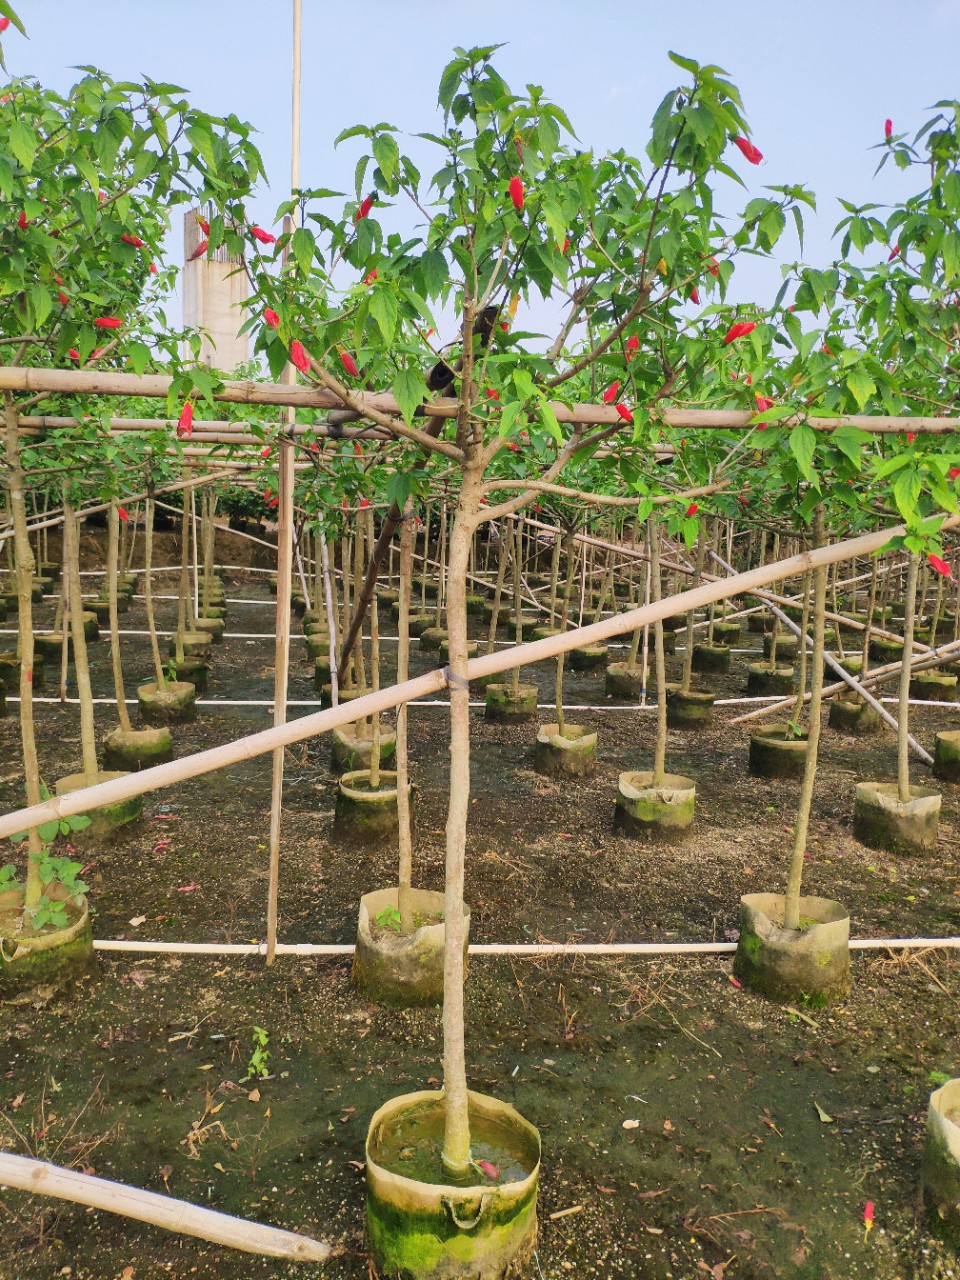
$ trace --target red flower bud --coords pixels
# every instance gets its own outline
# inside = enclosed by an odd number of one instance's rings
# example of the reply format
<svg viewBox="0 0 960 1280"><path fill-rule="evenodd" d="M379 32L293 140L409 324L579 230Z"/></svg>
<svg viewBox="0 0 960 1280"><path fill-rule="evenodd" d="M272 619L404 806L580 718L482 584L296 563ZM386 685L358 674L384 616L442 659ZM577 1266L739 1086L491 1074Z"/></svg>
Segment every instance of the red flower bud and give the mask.
<svg viewBox="0 0 960 1280"><path fill-rule="evenodd" d="M98 190L98 201L102 202L106 201L108 197L108 193L104 190Z"/></svg>
<svg viewBox="0 0 960 1280"><path fill-rule="evenodd" d="M7 30L10 25L10 21L9 17L3 16L0 19L0 34Z"/></svg>
<svg viewBox="0 0 960 1280"><path fill-rule="evenodd" d="M96 317L93 321L94 326L104 329L118 329L122 327L123 322L121 318L110 316Z"/></svg>
<svg viewBox="0 0 960 1280"><path fill-rule="evenodd" d="M892 136L893 130L893 123L891 118L887 118L884 123L884 132L885 138L889 140Z"/></svg>
<svg viewBox="0 0 960 1280"><path fill-rule="evenodd" d="M118 505L117 509L117 513L120 520L124 522L128 522L129 518L128 513L124 507Z"/></svg>
<svg viewBox="0 0 960 1280"><path fill-rule="evenodd" d="M79 362L80 358L79 351L75 348L70 348L68 352L68 356L73 360Z"/></svg>
<svg viewBox="0 0 960 1280"><path fill-rule="evenodd" d="M29 224L25 211L21 210L21 211L18 217L17 224L20 230L26 230Z"/></svg>
<svg viewBox="0 0 960 1280"><path fill-rule="evenodd" d="M747 386L751 386L753 381L752 375L748 373L745 377L745 383Z"/></svg>
<svg viewBox="0 0 960 1280"><path fill-rule="evenodd" d="M310 366L308 357L301 342L295 339L291 344L289 350L289 354L291 362L300 372L305 373L309 372Z"/></svg>
<svg viewBox="0 0 960 1280"><path fill-rule="evenodd" d="M135 248L140 248L145 247L145 242L139 237L125 233L120 236L122 241Z"/></svg>
<svg viewBox="0 0 960 1280"><path fill-rule="evenodd" d="M515 208L519 212L523 211L525 198L523 182L518 175L511 178L508 187L508 192Z"/></svg>
<svg viewBox="0 0 960 1280"><path fill-rule="evenodd" d="M717 261L713 256L708 261L708 270L711 275L716 278L719 274L719 265Z"/></svg>
<svg viewBox="0 0 960 1280"><path fill-rule="evenodd" d="M726 333L723 339L724 344L728 345L737 339L747 335L753 331L756 327L756 323L751 321L741 321L733 324Z"/></svg>
<svg viewBox="0 0 960 1280"><path fill-rule="evenodd" d="M370 504L369 499L363 498L359 503L359 509L363 509L369 507Z"/></svg>
<svg viewBox="0 0 960 1280"><path fill-rule="evenodd" d="M257 225L253 225L250 229L251 235L260 243L265 245L275 243L277 238L272 234L264 230Z"/></svg>
<svg viewBox="0 0 960 1280"><path fill-rule="evenodd" d="M570 241L568 237L565 237L561 246L557 245L563 255L566 255L570 246Z"/></svg>
<svg viewBox="0 0 960 1280"><path fill-rule="evenodd" d="M689 298L695 305L700 305L700 295L697 287L693 286L690 291Z"/></svg>
<svg viewBox="0 0 960 1280"><path fill-rule="evenodd" d="M361 445L358 441L354 441L354 450L355 456L359 457L363 457L363 450Z"/></svg>
<svg viewBox="0 0 960 1280"><path fill-rule="evenodd" d="M366 275L364 283L368 286L372 285L378 278L378 272L376 268L374 268Z"/></svg>
<svg viewBox="0 0 960 1280"><path fill-rule="evenodd" d="M746 159L752 164L759 165L763 159L762 153L746 138L738 136L733 139L734 143L738 148Z"/></svg>
<svg viewBox="0 0 960 1280"><path fill-rule="evenodd" d="M960 475L960 468L952 468L948 473L948 478L951 480L956 480Z"/></svg>
<svg viewBox="0 0 960 1280"><path fill-rule="evenodd" d="M208 221L198 215L197 220L199 226L204 236L209 237L210 231L210 225Z"/></svg>
<svg viewBox="0 0 960 1280"><path fill-rule="evenodd" d="M631 424L635 421L632 413L628 407L621 403L616 404L616 411L620 418L629 424Z"/></svg>
<svg viewBox="0 0 960 1280"><path fill-rule="evenodd" d="M520 447L517 443L513 442L508 442L507 446L510 451L515 452L520 452Z"/></svg>
<svg viewBox="0 0 960 1280"><path fill-rule="evenodd" d="M915 439L915 433L909 431L906 435L906 439L908 444L912 444Z"/></svg>
<svg viewBox="0 0 960 1280"><path fill-rule="evenodd" d="M371 211L376 197L376 193L372 193L364 198L354 216L355 224L367 217Z"/></svg>
<svg viewBox="0 0 960 1280"><path fill-rule="evenodd" d="M602 401L606 404L611 404L615 402L619 393L620 385L619 381L614 381L602 394Z"/></svg>
<svg viewBox="0 0 960 1280"><path fill-rule="evenodd" d="M154 263L150 263L148 269L149 273L154 275L158 274L158 269Z"/></svg>
<svg viewBox="0 0 960 1280"><path fill-rule="evenodd" d="M633 335L626 341L626 360L631 360L639 349L639 339L637 335Z"/></svg>
<svg viewBox="0 0 960 1280"><path fill-rule="evenodd" d="M265 446L261 451L261 457L265 459L271 455L272 450L271 446Z"/></svg>
<svg viewBox="0 0 960 1280"><path fill-rule="evenodd" d="M699 508L697 503L691 503L688 507L686 513L687 518L694 516L698 512Z"/></svg>
<svg viewBox="0 0 960 1280"><path fill-rule="evenodd" d="M486 396L488 400L496 401L500 399L499 392L493 388L486 388Z"/></svg>
<svg viewBox="0 0 960 1280"><path fill-rule="evenodd" d="M271 328L275 330L279 328L280 322L280 317L275 311L269 308L265 308L263 314L263 318L266 324Z"/></svg>
<svg viewBox="0 0 960 1280"><path fill-rule="evenodd" d="M351 354L341 349L339 355L343 368L350 377L359 377L359 372L357 366Z"/></svg>
<svg viewBox="0 0 960 1280"><path fill-rule="evenodd" d="M191 262L206 254L209 244L208 238L205 238L200 241L188 260Z"/></svg>
<svg viewBox="0 0 960 1280"><path fill-rule="evenodd" d="M66 306L69 301L68 295L64 292L61 291L56 294L62 306Z"/></svg>
<svg viewBox="0 0 960 1280"><path fill-rule="evenodd" d="M758 393L754 395L758 412L763 413L770 409L774 406L775 402L773 398L763 396Z"/></svg>
<svg viewBox="0 0 960 1280"><path fill-rule="evenodd" d="M936 555L931 553L927 558L932 568L939 574L946 577L952 577L952 573L950 567L943 559Z"/></svg>
<svg viewBox="0 0 960 1280"><path fill-rule="evenodd" d="M193 432L193 419L194 409L191 400L186 400L183 405L179 417L177 427L177 438L189 438Z"/></svg>
<svg viewBox="0 0 960 1280"><path fill-rule="evenodd" d="M824 342L821 348L821 352L830 356L833 354L828 344Z"/></svg>

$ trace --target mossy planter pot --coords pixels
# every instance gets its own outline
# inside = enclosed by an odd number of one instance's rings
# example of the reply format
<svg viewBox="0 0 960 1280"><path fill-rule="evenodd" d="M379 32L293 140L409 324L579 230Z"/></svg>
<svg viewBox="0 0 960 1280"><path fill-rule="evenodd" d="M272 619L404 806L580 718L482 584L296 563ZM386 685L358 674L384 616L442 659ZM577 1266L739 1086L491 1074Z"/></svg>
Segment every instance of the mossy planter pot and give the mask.
<svg viewBox="0 0 960 1280"><path fill-rule="evenodd" d="M898 640L889 640L877 637L870 639L868 649L869 659L874 662L883 665L899 662L902 656L903 648L903 642Z"/></svg>
<svg viewBox="0 0 960 1280"><path fill-rule="evenodd" d="M315 632L305 637L305 643L309 659L328 658L331 645L329 633L325 632Z"/></svg>
<svg viewBox="0 0 960 1280"><path fill-rule="evenodd" d="M777 639L777 654L778 660L783 659L791 661L797 658L799 641L796 636L780 634ZM763 656L769 659L772 647L772 634L765 633L763 639Z"/></svg>
<svg viewBox="0 0 960 1280"><path fill-rule="evenodd" d="M933 769L933 773L937 778L953 782L960 782L960 731L945 731L936 734Z"/></svg>
<svg viewBox="0 0 960 1280"><path fill-rule="evenodd" d="M938 702L956 702L958 676L932 671L923 671L911 677L909 687L909 695L911 699Z"/></svg>
<svg viewBox="0 0 960 1280"><path fill-rule="evenodd" d="M790 696L794 690L795 670L793 666L777 666L775 670L765 663L750 663L748 667L746 694L755 697L778 696Z"/></svg>
<svg viewBox="0 0 960 1280"><path fill-rule="evenodd" d="M366 997L380 1003L398 1007L429 1007L441 1004L443 998L444 944L444 893L411 888L406 892L414 922L423 921L406 935L389 928L372 929L384 912L399 912L400 892L396 886L365 894L360 901L357 939L353 969L353 985ZM466 967L470 916L469 909L465 907L464 963Z"/></svg>
<svg viewBox="0 0 960 1280"><path fill-rule="evenodd" d="M565 724L562 735L556 722L540 726L537 735L534 754L535 769L540 773L552 776L572 776L581 777L589 775L595 769L597 733L579 725Z"/></svg>
<svg viewBox="0 0 960 1280"><path fill-rule="evenodd" d="M803 731L798 735L793 734L784 722L767 725L751 734L749 749L749 770L753 776L769 778L802 778L805 769L808 743L808 731Z"/></svg>
<svg viewBox="0 0 960 1280"><path fill-rule="evenodd" d="M186 656L194 656L205 657L209 656L213 641L211 636L204 631L187 631L180 634L183 651ZM176 657L178 636L173 636L170 640L168 652L171 657Z"/></svg>
<svg viewBox="0 0 960 1280"><path fill-rule="evenodd" d="M717 694L692 690L683 693L679 685L667 684L666 689L668 727L673 728L699 728L709 723L712 717L713 707Z"/></svg>
<svg viewBox="0 0 960 1280"><path fill-rule="evenodd" d="M730 650L728 646L717 644L711 645L703 643L693 645L692 668L696 673L724 673L730 670Z"/></svg>
<svg viewBox="0 0 960 1280"><path fill-rule="evenodd" d="M408 619L408 627L409 635L413 638L417 638L421 636L424 631L435 626L435 613L428 614L411 614Z"/></svg>
<svg viewBox="0 0 960 1280"><path fill-rule="evenodd" d="M736 977L752 989L777 1001L822 1006L841 1000L848 994L850 985L849 916L839 902L817 897L800 897L801 928L795 931L783 928L784 895L757 893L741 897L740 931L733 969Z"/></svg>
<svg viewBox="0 0 960 1280"><path fill-rule="evenodd" d="M369 692L369 688L364 691L356 688L350 689L338 688L338 704L343 704L357 699L362 696L364 692ZM332 707L332 684L326 681L319 688L321 707ZM318 663L322 661L318 659Z"/></svg>
<svg viewBox="0 0 960 1280"><path fill-rule="evenodd" d="M369 723L366 728L365 736L357 736L357 725L353 724L331 730L331 769L338 773L369 769L372 755L372 744ZM380 761L382 767L388 767L394 758L396 750L396 736L394 732L381 729L380 738Z"/></svg>
<svg viewBox="0 0 960 1280"><path fill-rule="evenodd" d="M693 780L682 775L665 774L662 785L654 786L652 771L623 772L619 777L615 816L615 827L632 836L671 840L681 840L693 822L695 814L696 785Z"/></svg>
<svg viewBox="0 0 960 1280"><path fill-rule="evenodd" d="M469 641L466 647L466 655L468 659L478 656L479 650L479 643L475 641ZM439 656L445 661L449 661L449 643L446 638L441 641L439 648Z"/></svg>
<svg viewBox="0 0 960 1280"><path fill-rule="evenodd" d="M604 686L605 696L635 700L639 698L643 692L644 678L642 667L638 666L631 670L627 662L612 663L606 668Z"/></svg>
<svg viewBox="0 0 960 1280"><path fill-rule="evenodd" d="M537 714L538 688L532 685L520 684L515 692L512 685L497 683L487 685L485 699L485 720L498 723L514 723L530 719Z"/></svg>
<svg viewBox="0 0 960 1280"><path fill-rule="evenodd" d="M854 736L866 736L880 731L883 726L882 718L876 710L858 697L838 697L830 703L828 722L830 727L842 733Z"/></svg>
<svg viewBox="0 0 960 1280"><path fill-rule="evenodd" d="M930 1095L922 1160L922 1191L929 1222L936 1234L956 1249L960 1248L960 1079L951 1079Z"/></svg>
<svg viewBox="0 0 960 1280"><path fill-rule="evenodd" d="M118 727L104 738L102 746L102 757L104 768L126 771L135 771L170 761L173 757L173 747L172 736L167 726L126 731Z"/></svg>
<svg viewBox="0 0 960 1280"><path fill-rule="evenodd" d="M369 788L369 770L354 770L343 774L340 779L336 799L333 832L335 837L355 846L372 847L395 844L398 833L398 794L396 773L381 770L379 787L375 792ZM411 806L413 801L413 786L408 784Z"/></svg>
<svg viewBox="0 0 960 1280"><path fill-rule="evenodd" d="M0 652L0 687L6 695L19 696L20 666L20 659L14 651ZM35 653L34 659L32 683L35 689L43 688L45 682L45 663L42 655Z"/></svg>
<svg viewBox="0 0 960 1280"><path fill-rule="evenodd" d="M121 828L142 817L143 799L139 795L88 811L85 815L91 819L90 825L72 834L71 838L77 845L106 839ZM55 785L56 796L67 795L88 785L84 774L80 773L59 778ZM101 770L96 779L97 783L109 781L125 776L129 770Z"/></svg>
<svg viewBox="0 0 960 1280"><path fill-rule="evenodd" d="M200 617L193 622L194 632L207 634L215 645L222 643L226 625L225 621L219 618Z"/></svg>
<svg viewBox="0 0 960 1280"><path fill-rule="evenodd" d="M186 656L182 661L171 660L169 665L178 681L193 684L198 694L206 692L208 687L210 668L206 658L202 656Z"/></svg>
<svg viewBox="0 0 960 1280"><path fill-rule="evenodd" d="M35 654L40 656L46 661L53 663L59 663L62 657L63 643L63 634L59 632L43 633L34 635ZM68 660L73 661L73 647L72 636L67 636L67 646Z"/></svg>
<svg viewBox="0 0 960 1280"><path fill-rule="evenodd" d="M447 631L443 628L435 626L430 626L422 631L419 636L419 640L420 648L426 651L437 652L440 650L441 646L447 639Z"/></svg>
<svg viewBox="0 0 960 1280"><path fill-rule="evenodd" d="M609 652L605 644L575 648L569 652L568 659L572 671L579 672L590 672L602 670L606 667L609 657Z"/></svg>
<svg viewBox="0 0 960 1280"><path fill-rule="evenodd" d="M371 1119L366 1142L366 1215L368 1246L379 1275L390 1280L520 1280L535 1245L537 1232L537 1197L540 1167L540 1139L537 1130L507 1104L482 1094L468 1093L471 1129L482 1123L503 1131L511 1149L518 1152L524 1175L518 1181L461 1186L426 1183L390 1171L381 1164L380 1147L401 1124L408 1127L412 1118L425 1128L436 1129L442 1118L443 1091L422 1091L395 1098L379 1109Z"/></svg>
<svg viewBox="0 0 960 1280"><path fill-rule="evenodd" d="M147 725L160 726L191 721L196 718L196 687L191 681L168 681L164 690L159 690L156 682L148 682L138 687L137 692L138 706L141 718Z"/></svg>
<svg viewBox="0 0 960 1280"><path fill-rule="evenodd" d="M484 596L479 594L467 593L465 600L466 613L471 616L477 616L482 617L486 607L486 601Z"/></svg>
<svg viewBox="0 0 960 1280"><path fill-rule="evenodd" d="M739 639L741 631L741 624L738 619L737 621L721 622L715 622L714 627L714 639L720 644L725 645L729 645Z"/></svg>
<svg viewBox="0 0 960 1280"><path fill-rule="evenodd" d="M23 889L19 886L0 892L0 1002L20 1003L33 1002L38 997L48 997L68 989L79 979L95 973L97 966L88 907L85 897L76 906L60 885L52 884L46 888L47 897L67 902L68 925L61 929L44 931L37 935L25 934L16 929L23 905Z"/></svg>
<svg viewBox="0 0 960 1280"><path fill-rule="evenodd" d="M869 782L857 783L854 802L853 832L855 837L870 848L887 852L905 854L928 852L936 847L941 801L940 793L933 789L917 786L910 786L910 799L904 803L899 800L897 783Z"/></svg>

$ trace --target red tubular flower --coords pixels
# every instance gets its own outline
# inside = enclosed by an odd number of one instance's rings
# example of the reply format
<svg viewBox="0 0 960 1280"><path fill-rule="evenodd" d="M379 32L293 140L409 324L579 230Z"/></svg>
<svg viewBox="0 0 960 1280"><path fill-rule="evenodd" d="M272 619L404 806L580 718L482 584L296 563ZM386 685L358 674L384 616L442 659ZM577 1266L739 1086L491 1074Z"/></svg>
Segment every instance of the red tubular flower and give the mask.
<svg viewBox="0 0 960 1280"><path fill-rule="evenodd" d="M129 518L128 513L124 507L118 505L117 509L117 513L120 520L124 522L128 522Z"/></svg>
<svg viewBox="0 0 960 1280"><path fill-rule="evenodd" d="M131 246L138 249L145 247L145 242L139 237L125 233L121 235L121 240Z"/></svg>
<svg viewBox="0 0 960 1280"><path fill-rule="evenodd" d="M256 225L250 227L250 234L260 243L265 245L276 243L276 237L272 234L264 230Z"/></svg>
<svg viewBox="0 0 960 1280"><path fill-rule="evenodd" d="M210 225L208 221L198 215L197 220L199 226L204 236L209 236L210 232Z"/></svg>
<svg viewBox="0 0 960 1280"><path fill-rule="evenodd" d="M619 381L614 381L602 394L602 401L606 404L611 404L615 402L619 393L620 387Z"/></svg>
<svg viewBox="0 0 960 1280"><path fill-rule="evenodd" d="M154 263L150 263L148 269L149 273L154 275L158 274L158 269Z"/></svg>
<svg viewBox="0 0 960 1280"><path fill-rule="evenodd" d="M907 443L912 444L915 439L915 433L909 431L906 435Z"/></svg>
<svg viewBox="0 0 960 1280"><path fill-rule="evenodd" d="M763 155L754 144L744 137L738 136L733 139L734 143L738 148L746 159L752 164L759 165L763 159Z"/></svg>
<svg viewBox="0 0 960 1280"><path fill-rule="evenodd" d="M697 503L691 503L688 507L686 513L687 518L694 516L698 512L699 508Z"/></svg>
<svg viewBox="0 0 960 1280"><path fill-rule="evenodd" d="M899 244L895 244L889 253L887 261L890 262L894 260L900 253L900 248Z"/></svg>
<svg viewBox="0 0 960 1280"><path fill-rule="evenodd" d="M10 21L9 17L3 16L0 19L0 34L6 31L10 25Z"/></svg>
<svg viewBox="0 0 960 1280"><path fill-rule="evenodd" d="M376 268L373 268L367 275L364 282L367 286L371 286L378 278L378 272Z"/></svg>
<svg viewBox="0 0 960 1280"><path fill-rule="evenodd" d="M95 327L113 330L121 328L123 323L121 318L110 316L102 316L94 319L93 323Z"/></svg>
<svg viewBox="0 0 960 1280"><path fill-rule="evenodd" d="M828 355L828 356L832 356L832 351L828 344L824 342L821 348L821 352Z"/></svg>
<svg viewBox="0 0 960 1280"><path fill-rule="evenodd" d="M499 392L494 388L486 388L486 396L488 400L497 401L500 399Z"/></svg>
<svg viewBox="0 0 960 1280"><path fill-rule="evenodd" d="M509 450L516 453L520 451L520 446L516 442L508 442L507 446Z"/></svg>
<svg viewBox="0 0 960 1280"><path fill-rule="evenodd" d="M363 509L369 507L370 504L369 499L363 498L359 503L359 509Z"/></svg>
<svg viewBox="0 0 960 1280"><path fill-rule="evenodd" d="M177 427L177 438L189 438L193 432L193 422L194 408L191 401L187 399L184 403L179 416Z"/></svg>
<svg viewBox="0 0 960 1280"><path fill-rule="evenodd" d="M265 459L269 457L272 451L271 446L265 446L261 451L261 457Z"/></svg>
<svg viewBox="0 0 960 1280"><path fill-rule="evenodd" d="M960 468L952 468L948 473L948 478L951 480L956 480L960 475Z"/></svg>
<svg viewBox="0 0 960 1280"><path fill-rule="evenodd" d="M698 288L694 285L689 292L689 300L693 302L695 305L699 305L701 300Z"/></svg>
<svg viewBox="0 0 960 1280"><path fill-rule="evenodd" d="M269 308L265 308L263 314L263 318L266 324L271 328L275 330L279 328L280 322L280 317L275 311Z"/></svg>
<svg viewBox="0 0 960 1280"><path fill-rule="evenodd" d="M633 414L627 406L619 402L616 406L616 411L619 417L629 424L633 424L634 420Z"/></svg>
<svg viewBox="0 0 960 1280"><path fill-rule="evenodd" d="M374 192L366 196L358 208L354 216L355 224L367 217L371 211L377 194Z"/></svg>
<svg viewBox="0 0 960 1280"><path fill-rule="evenodd" d="M719 265L717 261L713 256L708 261L708 271L715 278L719 276Z"/></svg>
<svg viewBox="0 0 960 1280"><path fill-rule="evenodd" d="M943 559L936 555L931 553L927 558L932 568L939 574L946 577L952 577L952 573L950 567Z"/></svg>
<svg viewBox="0 0 960 1280"><path fill-rule="evenodd" d="M56 294L62 306L68 305L69 299L68 295L65 292L61 291Z"/></svg>
<svg viewBox="0 0 960 1280"><path fill-rule="evenodd" d="M79 351L75 348L70 348L68 352L69 358L75 361L79 362L80 358Z"/></svg>
<svg viewBox="0 0 960 1280"><path fill-rule="evenodd" d="M525 196L523 183L519 176L515 176L511 178L508 187L508 191L513 204L515 208L518 212L522 212L524 208Z"/></svg>
<svg viewBox="0 0 960 1280"><path fill-rule="evenodd" d="M570 246L570 242L569 237L564 237L562 246L557 246L560 248L560 252L565 256Z"/></svg>
<svg viewBox="0 0 960 1280"><path fill-rule="evenodd" d="M339 350L339 355L343 368L350 377L359 377L359 372L357 366L351 354L343 350Z"/></svg>
<svg viewBox="0 0 960 1280"><path fill-rule="evenodd" d="M18 217L17 224L20 230L26 230L29 224L25 211L22 209Z"/></svg>
<svg viewBox="0 0 960 1280"><path fill-rule="evenodd" d="M627 341L625 346L626 358L629 362L635 355L639 348L639 337L633 334Z"/></svg>
<svg viewBox="0 0 960 1280"><path fill-rule="evenodd" d="M200 241L188 260L192 262L197 259L206 254L208 248L209 242L207 238L205 238Z"/></svg>
<svg viewBox="0 0 960 1280"><path fill-rule="evenodd" d="M773 398L763 396L758 393L754 395L758 412L765 412L773 407L775 403Z"/></svg>
<svg viewBox="0 0 960 1280"><path fill-rule="evenodd" d="M884 132L885 138L889 140L892 136L893 130L893 123L891 118L887 118L884 123Z"/></svg>
<svg viewBox="0 0 960 1280"><path fill-rule="evenodd" d="M295 339L291 344L289 350L290 360L299 371L303 373L309 372L310 366L308 357L301 342Z"/></svg>
<svg viewBox="0 0 960 1280"><path fill-rule="evenodd" d="M728 345L737 339L747 335L753 331L756 327L756 323L751 321L741 321L733 324L728 330L724 336L723 340L724 344Z"/></svg>
<svg viewBox="0 0 960 1280"><path fill-rule="evenodd" d="M359 441L354 441L354 450L355 456L359 457L363 457L363 449Z"/></svg>

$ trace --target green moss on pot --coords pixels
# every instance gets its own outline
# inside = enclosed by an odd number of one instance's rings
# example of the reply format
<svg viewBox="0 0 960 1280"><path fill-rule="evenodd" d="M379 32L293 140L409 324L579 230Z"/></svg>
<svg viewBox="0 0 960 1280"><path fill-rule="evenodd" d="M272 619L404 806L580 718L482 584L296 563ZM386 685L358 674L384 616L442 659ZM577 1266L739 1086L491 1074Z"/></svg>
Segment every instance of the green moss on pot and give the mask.
<svg viewBox="0 0 960 1280"><path fill-rule="evenodd" d="M102 746L102 757L104 768L125 771L135 771L168 761L173 758L173 747L172 736L168 727L162 726L126 731L118 727L104 738Z"/></svg>
<svg viewBox="0 0 960 1280"><path fill-rule="evenodd" d="M695 813L696 785L691 778L681 775L665 774L662 784L654 786L652 771L635 771L619 774L615 816L615 826L629 835L642 838L647 837L674 841L683 838L693 822Z"/></svg>
<svg viewBox="0 0 960 1280"><path fill-rule="evenodd" d="M512 685L499 683L487 684L485 700L485 718L490 722L513 723L534 717L537 713L538 690L536 686L520 684L515 694Z"/></svg>
<svg viewBox="0 0 960 1280"><path fill-rule="evenodd" d="M208 657L213 643L212 637L206 632L190 630L179 634L179 638L182 642L182 647L186 656ZM168 650L170 657L176 657L178 636L174 635L170 639Z"/></svg>
<svg viewBox="0 0 960 1280"><path fill-rule="evenodd" d="M911 677L909 685L909 695L911 699L938 702L956 702L958 678L955 674L947 674L931 670L919 672Z"/></svg>
<svg viewBox="0 0 960 1280"><path fill-rule="evenodd" d="M99 841L109 838L122 827L140 818L142 814L143 803L142 796L138 795L96 808L87 812L86 816L90 818L90 825L81 831L74 832L71 838L77 844L87 844L91 841ZM79 773L58 779L55 785L56 796L67 795L88 785L84 774ZM95 782L101 783L125 776L130 771L122 770L100 770Z"/></svg>
<svg viewBox="0 0 960 1280"><path fill-rule="evenodd" d="M358 724L352 724L333 729L331 733L331 769L338 773L369 769L372 755L372 741L369 720L366 720L364 736L358 736ZM387 768L395 756L396 748L396 734L392 731L381 727L380 740L380 754L381 766Z"/></svg>
<svg viewBox="0 0 960 1280"><path fill-rule="evenodd" d="M784 895L757 893L741 897L740 931L733 967L735 976L751 989L779 1002L819 1007L841 1000L848 994L850 985L849 916L839 903L819 897L800 897L800 930L788 930L783 927L784 913Z"/></svg>
<svg viewBox="0 0 960 1280"><path fill-rule="evenodd" d="M829 726L842 733L854 736L863 736L879 732L883 726L883 721L878 712L857 695L849 696L841 696L831 701L828 719Z"/></svg>
<svg viewBox="0 0 960 1280"><path fill-rule="evenodd" d="M692 657L692 669L698 673L724 673L730 670L730 650L728 646L720 644L699 643L694 645Z"/></svg>
<svg viewBox="0 0 960 1280"><path fill-rule="evenodd" d="M774 671L765 663L750 663L748 667L748 674L746 692L748 696L759 697L773 696L782 697L789 696L794 692L795 668L791 665L778 666Z"/></svg>
<svg viewBox="0 0 960 1280"><path fill-rule="evenodd" d="M923 1199L928 1221L935 1235L956 1249L960 1248L960 1125L960 1080L952 1078L932 1093L929 1100L921 1170Z"/></svg>
<svg viewBox="0 0 960 1280"><path fill-rule="evenodd" d="M610 663L606 668L604 690L605 696L634 700L638 699L642 696L644 681L644 674L641 666L637 666L631 670L627 662Z"/></svg>
<svg viewBox="0 0 960 1280"><path fill-rule="evenodd" d="M667 684L666 689L668 727L673 728L698 728L708 724L712 717L713 705L717 694L694 690L683 693L679 684Z"/></svg>
<svg viewBox="0 0 960 1280"><path fill-rule="evenodd" d="M535 745L534 764L537 772L551 776L568 776L585 777L594 771L596 760L597 733L582 726L565 723L563 734L559 733L559 726L555 723L542 725L538 731Z"/></svg>
<svg viewBox="0 0 960 1280"><path fill-rule="evenodd" d="M0 687L8 695L19 696L20 668L20 660L18 655L12 651L0 652ZM45 660L41 654L34 654L32 685L36 689L44 688L45 683Z"/></svg>
<svg viewBox="0 0 960 1280"><path fill-rule="evenodd" d="M568 652L568 659L571 670L578 672L590 672L604 670L609 659L609 650L605 644L599 644L576 648Z"/></svg>
<svg viewBox="0 0 960 1280"><path fill-rule="evenodd" d="M70 990L78 980L93 975L97 970L88 905L84 897L78 905L71 902L62 887L54 883L45 890L49 897L66 903L68 923L64 929L45 929L38 934L24 933L18 929L23 903L23 889L18 886L0 893L0 1002L30 1003Z"/></svg>
<svg viewBox="0 0 960 1280"><path fill-rule="evenodd" d="M945 731L936 734L933 770L934 776L940 779L955 782L960 781L960 731Z"/></svg>
<svg viewBox="0 0 960 1280"><path fill-rule="evenodd" d="M749 767L751 775L768 778L802 778L805 770L808 742L808 730L796 735L787 723L774 723L762 727L751 734L749 749Z"/></svg>
<svg viewBox="0 0 960 1280"><path fill-rule="evenodd" d="M398 822L396 773L381 771L379 788L371 790L369 770L355 770L343 774L339 781L336 800L333 833L336 839L364 847L394 847L398 834ZM408 784L412 807L414 787Z"/></svg>
<svg viewBox="0 0 960 1280"><path fill-rule="evenodd" d="M168 665L178 681L193 684L197 693L205 693L208 687L210 668L205 657L199 655L187 656L182 660L171 659Z"/></svg>
<svg viewBox="0 0 960 1280"><path fill-rule="evenodd" d="M196 718L196 687L192 682L182 681L167 681L166 688L160 691L155 681L140 685L137 690L138 705L140 716L144 723L151 726L161 726L190 721Z"/></svg>
<svg viewBox="0 0 960 1280"><path fill-rule="evenodd" d="M940 793L930 788L910 786L910 800L903 802L899 800L897 783L860 782L855 790L853 829L855 837L870 848L887 852L905 854L927 852L936 848L941 802Z"/></svg>
<svg viewBox="0 0 960 1280"><path fill-rule="evenodd" d="M221 644L227 623L222 618L202 617L194 620L192 625L195 632L208 634L214 644Z"/></svg>

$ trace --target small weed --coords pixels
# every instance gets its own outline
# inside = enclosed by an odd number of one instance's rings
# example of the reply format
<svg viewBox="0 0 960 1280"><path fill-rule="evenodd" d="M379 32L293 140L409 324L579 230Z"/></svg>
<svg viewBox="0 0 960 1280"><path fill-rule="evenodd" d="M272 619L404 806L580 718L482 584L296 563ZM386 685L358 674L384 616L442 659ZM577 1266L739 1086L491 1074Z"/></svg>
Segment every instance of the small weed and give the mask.
<svg viewBox="0 0 960 1280"><path fill-rule="evenodd" d="M254 1024L253 1031L253 1048L247 1066L247 1073L244 1079L266 1079L270 1076L269 1062L271 1055L269 1049L269 1034L267 1030Z"/></svg>

